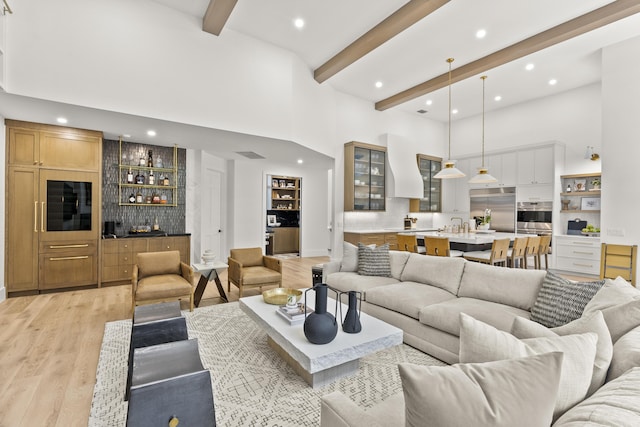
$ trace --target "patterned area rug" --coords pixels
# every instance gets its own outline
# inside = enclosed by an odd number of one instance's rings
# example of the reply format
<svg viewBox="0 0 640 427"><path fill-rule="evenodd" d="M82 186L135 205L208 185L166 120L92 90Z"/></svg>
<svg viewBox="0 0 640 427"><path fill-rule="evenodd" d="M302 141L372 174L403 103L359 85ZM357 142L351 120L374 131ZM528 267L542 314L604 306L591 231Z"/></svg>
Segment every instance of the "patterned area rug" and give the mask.
<svg viewBox="0 0 640 427"><path fill-rule="evenodd" d="M239 426L274 426L283 427L318 426L320 418L320 397L338 389L361 407L370 407L401 390L401 383L397 368L398 363L405 362L427 365L444 365L444 363L404 344L382 351L361 359L359 371L356 375L342 379L323 388L313 389L268 346L266 333L239 309L237 302L198 308L191 312L184 312L190 337L198 339L202 363L211 373L217 425L226 427ZM127 357L131 327L131 320L106 323L98 366L89 423L89 427L104 427L125 426L127 405L123 400L127 371Z"/></svg>

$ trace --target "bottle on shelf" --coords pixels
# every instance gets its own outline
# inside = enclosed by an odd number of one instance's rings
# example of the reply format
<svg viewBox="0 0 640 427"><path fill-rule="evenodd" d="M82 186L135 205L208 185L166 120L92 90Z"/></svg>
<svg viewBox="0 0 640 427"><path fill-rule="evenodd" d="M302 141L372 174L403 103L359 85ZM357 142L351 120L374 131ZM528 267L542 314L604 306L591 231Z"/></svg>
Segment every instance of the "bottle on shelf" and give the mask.
<svg viewBox="0 0 640 427"><path fill-rule="evenodd" d="M127 173L126 182L129 184L133 184L134 182L134 176L131 168L130 166Z"/></svg>
<svg viewBox="0 0 640 427"><path fill-rule="evenodd" d="M155 160L156 167L159 168L163 168L163 163L161 158L160 157L156 157L158 158Z"/></svg>
<svg viewBox="0 0 640 427"><path fill-rule="evenodd" d="M147 204L151 204L152 202L152 197L151 195L147 195L145 198L145 203Z"/></svg>
<svg viewBox="0 0 640 427"><path fill-rule="evenodd" d="M168 203L168 199L167 195L163 193L161 196L161 200L160 203L162 204L166 204Z"/></svg>
<svg viewBox="0 0 640 427"><path fill-rule="evenodd" d="M143 166L143 167L147 165L147 161L144 156L141 156L139 160L139 166Z"/></svg>
<svg viewBox="0 0 640 427"><path fill-rule="evenodd" d="M154 231L158 231L160 229L158 221L158 219L156 216L153 224L153 227L152 227Z"/></svg>
<svg viewBox="0 0 640 427"><path fill-rule="evenodd" d="M149 167L153 167L153 161L152 150L149 150L148 153L148 157L147 166Z"/></svg>
<svg viewBox="0 0 640 427"><path fill-rule="evenodd" d="M148 182L149 185L155 185L155 178L153 172L153 170L152 169L149 173Z"/></svg>
<svg viewBox="0 0 640 427"><path fill-rule="evenodd" d="M161 203L161 199L159 195L158 194L154 192L152 196L152 202L153 204L157 204Z"/></svg>
<svg viewBox="0 0 640 427"><path fill-rule="evenodd" d="M141 173L143 172L139 171L135 178L135 183L138 185L144 185L145 183L145 176Z"/></svg>
<svg viewBox="0 0 640 427"><path fill-rule="evenodd" d="M129 197L128 202L134 204L132 203L136 203L136 197L134 193L132 192Z"/></svg>
<svg viewBox="0 0 640 427"><path fill-rule="evenodd" d="M140 191L138 191L136 195L135 203L143 203L143 197Z"/></svg>
<svg viewBox="0 0 640 427"><path fill-rule="evenodd" d="M168 175L165 175L163 182L164 187L165 186L169 186L170 184Z"/></svg>

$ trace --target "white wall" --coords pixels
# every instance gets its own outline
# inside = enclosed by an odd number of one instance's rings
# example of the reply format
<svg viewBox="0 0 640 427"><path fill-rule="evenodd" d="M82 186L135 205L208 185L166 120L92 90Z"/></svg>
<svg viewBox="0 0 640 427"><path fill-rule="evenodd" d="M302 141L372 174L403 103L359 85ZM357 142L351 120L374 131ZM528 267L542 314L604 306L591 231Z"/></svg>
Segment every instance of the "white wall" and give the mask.
<svg viewBox="0 0 640 427"><path fill-rule="evenodd" d="M0 271L4 272L0 278L0 302L4 301L6 292L5 291L5 245L4 246L5 238L5 198L4 196L0 198L0 232L1 240L3 243L0 247ZM6 184L5 156L6 150L0 150L0 168L2 171L0 174L0 186L3 190L3 195ZM0 115L0 146L5 146L6 130L4 122L5 118Z"/></svg>

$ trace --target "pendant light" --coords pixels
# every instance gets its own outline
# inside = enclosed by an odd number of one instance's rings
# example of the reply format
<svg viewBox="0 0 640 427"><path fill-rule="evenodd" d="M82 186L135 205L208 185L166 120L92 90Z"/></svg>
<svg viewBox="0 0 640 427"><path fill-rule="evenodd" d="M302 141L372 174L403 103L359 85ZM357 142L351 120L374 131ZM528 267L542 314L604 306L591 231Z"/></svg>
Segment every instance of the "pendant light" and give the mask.
<svg viewBox="0 0 640 427"><path fill-rule="evenodd" d="M449 78L448 91L448 109L449 113L448 118L448 144L449 148L448 155L448 159L445 163L443 168L433 177L436 178L441 179L458 178L466 176L464 173L455 167L456 160L451 160L451 65L454 60L453 58L448 58L447 61L449 65L448 80Z"/></svg>
<svg viewBox="0 0 640 427"><path fill-rule="evenodd" d="M488 168L485 167L484 158L485 136L484 138L485 122L485 81L487 77L486 75L480 77L482 80L483 87L482 96L482 147L481 166L478 170L478 174L471 178L468 182L472 184L479 184L494 183L498 181L497 179L488 173Z"/></svg>

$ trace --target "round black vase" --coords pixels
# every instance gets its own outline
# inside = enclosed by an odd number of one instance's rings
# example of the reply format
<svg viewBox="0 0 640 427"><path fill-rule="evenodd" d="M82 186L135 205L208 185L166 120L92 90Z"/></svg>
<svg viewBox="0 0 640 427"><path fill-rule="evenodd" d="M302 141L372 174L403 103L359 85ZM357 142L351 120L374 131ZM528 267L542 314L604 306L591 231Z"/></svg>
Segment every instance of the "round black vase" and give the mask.
<svg viewBox="0 0 640 427"><path fill-rule="evenodd" d="M357 297L357 293L353 291L349 291L348 296L348 309L343 322L342 327L344 332L349 333L357 333L361 332L362 328L360 320L360 316L358 310L357 304L358 300Z"/></svg>
<svg viewBox="0 0 640 427"><path fill-rule="evenodd" d="M326 284L318 284L313 287L316 294L315 311L306 317L304 324L304 334L309 341L314 344L325 344L330 342L337 336L337 323L335 317L326 311L327 303L327 292L328 288Z"/></svg>

